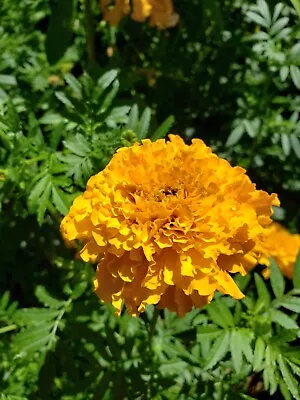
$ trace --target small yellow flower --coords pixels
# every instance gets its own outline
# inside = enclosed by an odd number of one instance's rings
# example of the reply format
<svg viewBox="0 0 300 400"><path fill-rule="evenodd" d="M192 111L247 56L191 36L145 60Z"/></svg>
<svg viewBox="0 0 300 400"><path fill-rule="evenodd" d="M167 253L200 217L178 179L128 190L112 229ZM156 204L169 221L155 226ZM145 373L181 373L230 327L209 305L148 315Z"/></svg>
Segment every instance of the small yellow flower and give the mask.
<svg viewBox="0 0 300 400"><path fill-rule="evenodd" d="M141 146L137 143L132 146L119 149L105 169L89 179L85 193L76 199L61 225L62 234L67 241L80 240L85 244L80 254L84 261L98 264L95 280L96 293L103 301L112 303L119 314L124 302L130 314L136 315L144 311L147 304L155 304L183 315L194 306L199 307L210 302L216 290L240 299L243 295L229 274L238 272L244 274L257 263L256 245L264 236L267 227L271 222L272 205L279 205L276 195L257 190L241 167L231 167L227 161L219 158L200 139L194 139L189 147L179 136L169 135L170 141L158 140L154 143L144 139Z"/></svg>
<svg viewBox="0 0 300 400"><path fill-rule="evenodd" d="M270 256L274 259L284 275L291 279L293 276L293 270L297 255L300 249L300 234L292 234L278 223L273 222L268 229L264 241L259 244L258 251L261 255L259 262L268 267L263 272L264 278L269 278L270 274Z"/></svg>
<svg viewBox="0 0 300 400"><path fill-rule="evenodd" d="M100 0L100 7L102 8L104 15L104 20L113 25L118 25L122 18L129 14L132 7L132 11L131 15L132 19L138 22L144 22L148 17L149 19L150 26L154 26L160 29L163 29L175 26L179 20L179 16L174 11L172 0L132 0L131 2L128 0L116 0L113 2L110 0Z"/></svg>

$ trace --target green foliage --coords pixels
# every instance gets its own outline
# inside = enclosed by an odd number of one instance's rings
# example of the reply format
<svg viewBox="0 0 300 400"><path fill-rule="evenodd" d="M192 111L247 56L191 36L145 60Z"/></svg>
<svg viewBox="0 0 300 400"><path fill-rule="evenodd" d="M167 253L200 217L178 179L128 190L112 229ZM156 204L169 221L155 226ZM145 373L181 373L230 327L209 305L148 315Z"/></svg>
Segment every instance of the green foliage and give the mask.
<svg viewBox="0 0 300 400"><path fill-rule="evenodd" d="M270 281L265 281L258 271L235 279L246 296L241 302L219 294L206 308L192 311L181 318L166 310L157 312L150 306L140 318L131 318L125 311L117 318L111 307L100 303L92 288L94 268L78 260L77 249L66 249L59 232L59 224L75 197L83 191L90 176L104 169L117 149L148 138L154 140L165 137L171 130L189 140L198 136L232 163L246 167L251 178L263 189L279 193L282 204L273 215L294 231L299 231L300 173L300 96L300 26L298 1L258 0L173 0L180 19L179 26L163 31L125 19L115 28L105 22L97 1L1 0L0 5L0 224L1 268L0 291L0 400L47 399L75 400L122 399L186 400L299 399L300 364L299 360L300 252L296 260L292 282L286 280L272 259Z"/></svg>

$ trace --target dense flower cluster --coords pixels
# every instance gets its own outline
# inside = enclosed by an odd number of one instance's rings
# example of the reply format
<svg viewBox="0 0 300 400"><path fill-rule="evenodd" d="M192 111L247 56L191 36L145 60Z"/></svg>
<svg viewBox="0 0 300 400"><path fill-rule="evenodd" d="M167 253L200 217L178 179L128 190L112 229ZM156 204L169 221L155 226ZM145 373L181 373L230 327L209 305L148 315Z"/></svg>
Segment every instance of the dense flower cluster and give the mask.
<svg viewBox="0 0 300 400"><path fill-rule="evenodd" d="M292 234L279 224L274 222L270 226L267 231L265 238L258 246L258 250L261 254L260 263L269 267L270 265L270 256L274 259L284 275L291 279L293 275L293 270L297 255L300 250L300 234ZM267 268L263 272L264 278L269 278L271 269Z"/></svg>
<svg viewBox="0 0 300 400"><path fill-rule="evenodd" d="M240 299L243 295L229 274L238 272L244 274L257 263L256 245L263 237L267 227L271 222L272 205L278 204L277 196L256 189L241 167L231 167L227 161L219 158L200 139L194 139L189 147L179 136L169 135L170 141L160 140L153 143L149 140L143 140L143 144L119 149L106 168L88 181L85 193L74 201L69 213L64 219L61 226L62 234L67 241L80 240L85 244L80 254L84 261L98 264L95 281L96 292L102 300L112 303L119 314L123 301L132 316L143 312L147 304L156 304L183 315L193 307L200 307L211 300L216 290Z"/></svg>
<svg viewBox="0 0 300 400"><path fill-rule="evenodd" d="M115 0L112 5L112 0L100 0L100 5L104 14L104 19L113 25L118 25L122 18L131 13L132 19L138 22L145 22L148 17L150 26L155 26L161 29L163 29L174 26L178 23L179 17L174 11L172 0Z"/></svg>

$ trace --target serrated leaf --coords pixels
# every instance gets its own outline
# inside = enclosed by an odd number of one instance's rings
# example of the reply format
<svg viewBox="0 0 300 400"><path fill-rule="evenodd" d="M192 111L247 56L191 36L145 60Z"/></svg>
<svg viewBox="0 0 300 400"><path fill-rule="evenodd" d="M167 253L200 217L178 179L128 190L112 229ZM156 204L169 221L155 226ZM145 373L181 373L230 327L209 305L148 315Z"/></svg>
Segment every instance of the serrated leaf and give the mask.
<svg viewBox="0 0 300 400"><path fill-rule="evenodd" d="M69 98L64 93L60 91L56 91L55 94L56 98L62 102L65 106L69 108L74 109L74 106Z"/></svg>
<svg viewBox="0 0 300 400"><path fill-rule="evenodd" d="M10 294L8 290L6 290L1 297L0 302L0 310L6 310L7 307L9 303L10 298Z"/></svg>
<svg viewBox="0 0 300 400"><path fill-rule="evenodd" d="M74 137L63 141L64 146L76 155L83 157L85 157L91 150L89 144L85 138L81 135L78 134Z"/></svg>
<svg viewBox="0 0 300 400"><path fill-rule="evenodd" d="M230 349L232 357L233 364L235 369L237 373L241 372L243 362L242 343L241 343L243 339L242 338L238 330L234 330L231 332L230 343Z"/></svg>
<svg viewBox="0 0 300 400"><path fill-rule="evenodd" d="M293 396L296 400L300 400L300 396L299 387L296 380L290 372L288 367L284 359L281 354L278 354L278 358L277 359L282 376L286 385Z"/></svg>
<svg viewBox="0 0 300 400"><path fill-rule="evenodd" d="M257 4L260 12L265 20L268 26L272 25L271 24L271 16L270 12L269 7L265 0L258 0Z"/></svg>
<svg viewBox="0 0 300 400"><path fill-rule="evenodd" d="M71 88L76 96L80 99L82 98L82 85L79 80L74 77L71 73L67 73L64 77L65 80Z"/></svg>
<svg viewBox="0 0 300 400"><path fill-rule="evenodd" d="M247 15L248 18L257 24L266 28L269 26L267 21L259 14L253 11L247 11L246 15Z"/></svg>
<svg viewBox="0 0 300 400"><path fill-rule="evenodd" d="M64 301L61 301L55 298L51 295L49 293L43 286L39 285L38 285L35 291L35 294L39 301L45 306L52 308L61 308L64 303Z"/></svg>
<svg viewBox="0 0 300 400"><path fill-rule="evenodd" d="M31 191L29 196L28 199L30 203L32 203L37 204L39 201L42 194L46 189L49 184L50 180L50 176L47 174L38 181Z"/></svg>
<svg viewBox="0 0 300 400"><path fill-rule="evenodd" d="M150 137L152 141L154 141L158 139L163 138L168 134L171 127L174 124L175 120L174 116L171 115L164 121Z"/></svg>
<svg viewBox="0 0 300 400"><path fill-rule="evenodd" d="M15 76L10 75L0 74L0 85L15 86L17 85L17 80L16 80Z"/></svg>
<svg viewBox="0 0 300 400"><path fill-rule="evenodd" d="M68 211L68 207L69 208L65 197L66 197L64 192L60 189L57 187L53 185L52 188L52 197L53 203L56 208L62 215L66 215Z"/></svg>
<svg viewBox="0 0 300 400"><path fill-rule="evenodd" d="M210 338L212 339L221 334L222 332L219 327L213 326L203 326L197 328L197 340L201 341L204 338Z"/></svg>
<svg viewBox="0 0 300 400"><path fill-rule="evenodd" d="M104 74L98 79L96 88L95 95L97 98L101 96L104 91L110 86L117 77L118 73L118 71L116 70L110 70Z"/></svg>
<svg viewBox="0 0 300 400"><path fill-rule="evenodd" d="M300 313L300 297L290 296L291 297L286 296L280 301L280 305L285 308L295 312L298 313Z"/></svg>
<svg viewBox="0 0 300 400"><path fill-rule="evenodd" d="M266 307L270 307L269 306L271 302L271 296L263 279L259 274L255 273L254 275L255 279L255 283L258 294L258 298L261 298L263 301Z"/></svg>
<svg viewBox="0 0 300 400"><path fill-rule="evenodd" d="M299 328L296 322L290 317L281 311L277 310L271 310L271 314L272 322L276 322L277 323L286 329L297 329Z"/></svg>
<svg viewBox="0 0 300 400"><path fill-rule="evenodd" d="M289 70L288 66L282 66L280 69L280 77L282 82L285 82L289 74Z"/></svg>
<svg viewBox="0 0 300 400"><path fill-rule="evenodd" d="M262 363L264 358L265 350L266 347L264 342L262 338L258 337L256 341L255 346L253 361L253 370L256 371L261 371L264 367Z"/></svg>
<svg viewBox="0 0 300 400"><path fill-rule="evenodd" d="M25 309L20 309L16 311L14 317L14 321L17 323L36 324L40 324L42 320L43 321L50 321L54 320L57 316L59 312L58 310L54 310L43 308L23 308Z"/></svg>
<svg viewBox="0 0 300 400"><path fill-rule="evenodd" d="M251 333L248 329L240 329L239 334L241 335L242 339L241 341L242 351L245 357L248 361L251 365L253 361L253 351L250 343L251 343L252 340Z"/></svg>
<svg viewBox="0 0 300 400"><path fill-rule="evenodd" d="M277 299L283 296L285 288L285 281L283 276L279 268L273 258L270 258L270 265L271 273L270 278L272 289Z"/></svg>
<svg viewBox="0 0 300 400"><path fill-rule="evenodd" d="M295 135L291 135L290 138L291 144L294 152L299 159L300 159L300 143L299 139Z"/></svg>
<svg viewBox="0 0 300 400"><path fill-rule="evenodd" d="M205 369L210 369L212 368L225 356L229 349L229 345L230 335L228 331L225 331L216 339L211 349L209 361L206 366Z"/></svg>
<svg viewBox="0 0 300 400"><path fill-rule="evenodd" d="M226 319L226 317L225 317L217 306L216 302L215 301L206 306L206 308L208 315L212 321L213 322L217 325L221 326L222 328L226 328L230 326L230 325Z"/></svg>
<svg viewBox="0 0 300 400"><path fill-rule="evenodd" d="M289 18L287 17L283 17L279 19L272 25L272 26L270 30L270 34L273 35L273 36L278 34L282 29L286 27L289 22Z"/></svg>
<svg viewBox="0 0 300 400"><path fill-rule="evenodd" d="M244 120L243 122L246 130L248 134L251 138L255 138L258 133L259 128L260 124L259 120Z"/></svg>
<svg viewBox="0 0 300 400"><path fill-rule="evenodd" d="M298 0L291 0L292 3L294 7L297 12L297 13L300 17L300 1Z"/></svg>
<svg viewBox="0 0 300 400"><path fill-rule="evenodd" d="M137 104L135 104L131 107L130 112L128 118L128 123L127 121L126 129L132 130L134 132L136 131L138 127L137 126L138 124L139 112Z"/></svg>
<svg viewBox="0 0 300 400"><path fill-rule="evenodd" d="M275 22L278 18L282 11L284 7L283 3L277 3L274 8L273 17L273 22Z"/></svg>
<svg viewBox="0 0 300 400"><path fill-rule="evenodd" d="M290 140L288 135L284 133L282 133L281 136L281 141L283 152L286 156L289 156L291 149L291 145Z"/></svg>
<svg viewBox="0 0 300 400"><path fill-rule="evenodd" d="M300 289L300 249L298 252L294 266L293 275L293 282L294 288L299 289Z"/></svg>
<svg viewBox="0 0 300 400"><path fill-rule="evenodd" d="M282 378L279 378L279 387L282 394L285 400L292 400L292 396L287 386Z"/></svg>
<svg viewBox="0 0 300 400"><path fill-rule="evenodd" d="M143 112L140 119L136 132L135 132L137 136L138 140L140 140L144 139L147 135L149 130L151 118L151 109L147 107Z"/></svg>
<svg viewBox="0 0 300 400"><path fill-rule="evenodd" d="M291 65L290 67L290 71L293 82L298 89L300 89L300 71L299 67L295 66L296 65Z"/></svg>
<svg viewBox="0 0 300 400"><path fill-rule="evenodd" d="M101 113L105 113L111 105L117 94L119 90L119 85L120 87L118 80L117 80L113 82L111 90L108 92L103 101L101 105L100 112Z"/></svg>
<svg viewBox="0 0 300 400"><path fill-rule="evenodd" d="M37 219L39 224L42 225L49 200L51 192L51 189L52 185L50 181L45 188L45 189L41 197L40 198L38 208Z"/></svg>
<svg viewBox="0 0 300 400"><path fill-rule="evenodd" d="M231 132L225 144L226 147L230 147L234 145L239 142L243 135L245 131L243 124L240 124Z"/></svg>

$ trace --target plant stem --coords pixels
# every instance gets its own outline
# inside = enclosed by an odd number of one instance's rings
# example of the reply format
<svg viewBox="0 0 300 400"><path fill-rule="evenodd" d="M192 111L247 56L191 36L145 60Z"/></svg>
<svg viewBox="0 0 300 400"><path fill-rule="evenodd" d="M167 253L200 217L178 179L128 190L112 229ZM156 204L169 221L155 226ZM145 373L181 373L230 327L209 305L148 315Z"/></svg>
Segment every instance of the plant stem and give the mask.
<svg viewBox="0 0 300 400"><path fill-rule="evenodd" d="M95 31L94 22L91 5L91 0L85 0L84 5L84 14L85 22L86 40L87 48L88 60L88 64L89 68L93 66L96 60L95 41Z"/></svg>
<svg viewBox="0 0 300 400"><path fill-rule="evenodd" d="M155 331L156 323L157 323L160 311L159 309L155 308L152 317L148 331L148 342L150 351L151 359L151 365L150 378L149 382L148 391L149 399L153 399L153 384L154 372L154 368L153 355L154 357L153 350L153 336Z"/></svg>

